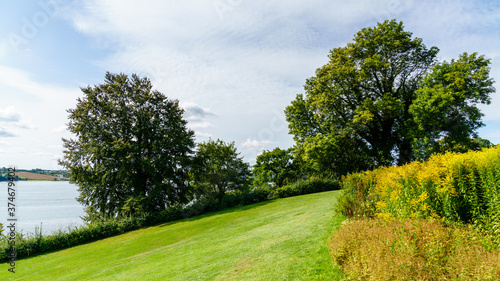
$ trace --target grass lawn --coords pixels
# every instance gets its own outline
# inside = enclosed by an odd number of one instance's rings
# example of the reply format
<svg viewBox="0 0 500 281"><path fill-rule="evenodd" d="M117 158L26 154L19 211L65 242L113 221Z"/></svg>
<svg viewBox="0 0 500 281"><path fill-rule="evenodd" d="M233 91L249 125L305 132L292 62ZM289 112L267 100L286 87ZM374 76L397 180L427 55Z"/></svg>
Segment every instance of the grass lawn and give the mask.
<svg viewBox="0 0 500 281"><path fill-rule="evenodd" d="M8 272L9 265L1 263L0 280L184 280L338 280L344 276L340 270L332 266L326 242L333 232L340 224L343 218L334 216L333 208L340 191L325 192L276 200L235 208L130 232L125 234L72 248L17 261L15 274Z"/></svg>

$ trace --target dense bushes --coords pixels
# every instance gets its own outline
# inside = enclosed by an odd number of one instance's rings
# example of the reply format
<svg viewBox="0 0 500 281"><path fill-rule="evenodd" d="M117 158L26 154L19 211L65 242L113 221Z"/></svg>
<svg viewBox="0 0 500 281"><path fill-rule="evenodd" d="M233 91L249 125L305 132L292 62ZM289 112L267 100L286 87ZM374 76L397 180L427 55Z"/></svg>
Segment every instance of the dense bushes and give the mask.
<svg viewBox="0 0 500 281"><path fill-rule="evenodd" d="M446 227L437 220L430 221L421 219L388 221L379 219L365 219L361 220L355 220L343 226L332 235L329 245L334 262L341 266L350 280L496 280L500 280L500 250L487 249L492 247L492 242L472 228L458 227Z"/></svg>
<svg viewBox="0 0 500 281"><path fill-rule="evenodd" d="M278 188L274 190L274 197L281 198L294 196L313 193L340 189L338 180L325 178L313 177L309 179L298 180L297 182Z"/></svg>
<svg viewBox="0 0 500 281"><path fill-rule="evenodd" d="M333 234L331 242L331 252L333 260L342 267L345 273L353 279L372 280L500 280L500 252L498 248L500 240L500 146L462 154L450 153L434 156L425 162L414 162L398 167L388 167L342 177L341 186L343 192L336 207L337 212L354 220Z"/></svg>
<svg viewBox="0 0 500 281"><path fill-rule="evenodd" d="M131 218L123 218L114 220L95 222L85 226L77 227L68 232L64 232L60 230L50 235L44 236L37 234L29 236L18 234L16 240L15 248L17 254L17 258L21 258L45 252L61 249L120 234L139 228L144 225L147 220L145 215ZM10 253L10 249L5 240L0 242L0 260L5 261Z"/></svg>
<svg viewBox="0 0 500 281"><path fill-rule="evenodd" d="M344 191L336 210L349 217L376 217L388 219L434 218L457 223L472 223L487 231L490 235L498 238L500 234L500 146L477 151L461 154L449 153L431 157L427 162L413 162L400 167L388 167L344 177L341 184Z"/></svg>
<svg viewBox="0 0 500 281"><path fill-rule="evenodd" d="M350 175L341 179L340 186L342 190L342 194L339 198L335 207L337 212L349 218L372 218L375 214L375 201L370 191L375 182L374 180L377 170L367 173L359 173Z"/></svg>

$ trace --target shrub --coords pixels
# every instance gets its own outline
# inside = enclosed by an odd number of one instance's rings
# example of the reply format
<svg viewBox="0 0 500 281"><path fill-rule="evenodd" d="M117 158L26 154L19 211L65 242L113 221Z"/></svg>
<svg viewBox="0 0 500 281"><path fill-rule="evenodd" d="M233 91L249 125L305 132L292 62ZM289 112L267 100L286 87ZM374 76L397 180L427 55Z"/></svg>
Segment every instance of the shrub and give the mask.
<svg viewBox="0 0 500 281"><path fill-rule="evenodd" d="M295 183L278 188L274 192L275 197L280 198L288 197L307 194L326 191L335 190L340 189L338 180L326 178L311 177L313 178L303 180L299 180Z"/></svg>
<svg viewBox="0 0 500 281"><path fill-rule="evenodd" d="M270 199L273 197L273 193L271 188L269 186L265 185L263 186L258 186L253 188L251 193L248 195L243 197L243 202L245 205L248 204L265 201Z"/></svg>
<svg viewBox="0 0 500 281"><path fill-rule="evenodd" d="M374 177L375 173L368 172L366 173L359 173L348 176L343 176L340 185L342 192L335 207L336 212L344 216L351 218L370 218L375 216L375 200L373 196L370 196L370 190L375 182Z"/></svg>
<svg viewBox="0 0 500 281"><path fill-rule="evenodd" d="M447 227L436 220L399 220L389 221L378 219L361 219L344 225L334 233L329 242L330 251L334 262L343 268L344 273L352 280L484 280L500 280L500 250L487 248L493 248L494 244L473 228L457 227Z"/></svg>
<svg viewBox="0 0 500 281"><path fill-rule="evenodd" d="M349 217L372 217L405 219L414 218L433 218L440 219L450 222L473 223L488 231L488 235L497 237L497 243L500 239L500 146L477 151L473 151L463 154L449 153L434 156L425 162L413 162L400 167L387 167L368 172L350 175L342 179L341 185L344 191L340 199L339 212Z"/></svg>

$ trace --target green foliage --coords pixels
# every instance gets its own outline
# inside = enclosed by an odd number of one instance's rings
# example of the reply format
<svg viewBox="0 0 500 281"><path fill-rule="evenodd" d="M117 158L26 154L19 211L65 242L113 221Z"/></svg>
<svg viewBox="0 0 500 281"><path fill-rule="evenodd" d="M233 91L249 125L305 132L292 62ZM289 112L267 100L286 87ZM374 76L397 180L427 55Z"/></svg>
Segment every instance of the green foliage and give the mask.
<svg viewBox="0 0 500 281"><path fill-rule="evenodd" d="M121 214L126 217L131 217L139 215L145 213L144 206L146 205L145 200L147 200L147 198L143 196L132 197L131 195L125 202L125 203L121 209Z"/></svg>
<svg viewBox="0 0 500 281"><path fill-rule="evenodd" d="M253 185L258 186L266 185L270 184L274 188L278 188L295 181L300 177L299 165L294 160L291 149L284 150L277 147L271 151L265 151L257 157L256 162L253 168L253 177L254 175Z"/></svg>
<svg viewBox="0 0 500 281"><path fill-rule="evenodd" d="M338 180L326 178L311 177L313 178L299 180L294 183L278 188L274 192L274 196L278 198L288 197L313 193L340 189Z"/></svg>
<svg viewBox="0 0 500 281"><path fill-rule="evenodd" d="M17 258L24 258L42 253L70 247L124 233L138 228L145 225L146 217L136 217L124 218L106 221L96 221L85 226L77 227L66 232L60 230L50 235L43 236L39 233L29 236L23 235L17 232L16 243L16 248ZM7 260L10 253L10 247L6 243L2 243L0 249L0 260Z"/></svg>
<svg viewBox="0 0 500 281"><path fill-rule="evenodd" d="M158 91L153 91L151 82L146 78L140 78L136 75L129 76L122 74L116 75L107 73L105 83L82 89L85 97L79 98L76 108L68 110L70 120L68 128L75 135L77 139L64 139L64 159L59 163L68 169L71 182L78 185L80 194L78 201L87 207L87 220L93 220L120 215L124 212L131 213L131 206L137 210L137 202L142 205L139 209L149 212L157 212L177 203L188 201L190 195L186 168L189 164L191 151L194 146L194 133L186 128L187 123L182 117L183 110L179 106L177 100L170 100Z"/></svg>
<svg viewBox="0 0 500 281"><path fill-rule="evenodd" d="M22 169L18 169L17 171L22 172L27 172L40 174L44 175L48 175L56 177L61 177L59 176L66 177L67 177L67 171L65 170L45 170L37 168L37 169L26 170Z"/></svg>
<svg viewBox="0 0 500 281"><path fill-rule="evenodd" d="M357 173L342 177L340 184L342 191L342 193L338 200L338 202L335 206L335 212L349 218L373 218L376 210L374 197L370 195L370 191L376 182L373 176L363 173Z"/></svg>
<svg viewBox="0 0 500 281"><path fill-rule="evenodd" d="M12 181L10 180L17 181L22 180L16 174L13 178L12 173L12 171L8 168L3 167L1 168L0 169L0 181ZM20 171L16 169L16 173L18 171ZM9 177L9 173L11 173L10 175Z"/></svg>
<svg viewBox="0 0 500 281"><path fill-rule="evenodd" d="M438 47L427 48L420 38L413 38L411 33L404 30L402 22L393 20L380 23L375 28L364 28L355 35L353 42L344 47L335 48L330 53L328 63L317 70L315 76L307 79L304 88L306 94L299 94L285 111L290 131L296 143L294 154L316 173L320 172L337 175L395 164L402 165L422 156L429 157L428 152L442 152L437 149L440 141L446 143L440 147L459 146L463 149L471 149L471 139L477 138L476 130L482 125L480 119L481 115L476 103L489 103L489 94L493 92L488 66L490 62L481 56L464 54L457 61L437 63ZM422 134L428 127L432 128L429 133Z"/></svg>
<svg viewBox="0 0 500 281"><path fill-rule="evenodd" d="M239 153L236 152L235 142L227 144L220 140L210 140L207 142L199 143L194 160L192 171L193 184L199 194L215 198L221 202L227 191L232 191L243 190L248 188L251 173L249 168L249 164L244 162L242 157L238 157Z"/></svg>
<svg viewBox="0 0 500 281"><path fill-rule="evenodd" d="M434 152L443 153L447 151L464 152L471 149L478 150L492 145L486 140L478 139L477 129L484 125L480 120L483 115L477 107L477 104L490 104L490 94L495 92L493 86L493 79L489 77L489 69L490 60L476 54L463 53L457 61L453 60L449 63L445 61L435 66L433 70L426 75L422 81L421 86L417 91L417 97L409 109L418 127L418 134L423 141L416 148L421 158L426 159Z"/></svg>
<svg viewBox="0 0 500 281"><path fill-rule="evenodd" d="M348 173L368 169L373 166L363 149L365 144L345 134L335 136L331 134L327 135L319 135L307 137L302 144L297 146L294 152L298 157L297 163L301 166L301 170L307 175L321 177L333 177L337 178Z"/></svg>
<svg viewBox="0 0 500 281"><path fill-rule="evenodd" d="M496 242L500 244L500 169L500 147L496 146L478 151L471 151L463 154L449 153L433 156L425 162L412 162L400 167L385 167L372 171L350 175L342 179L343 193L336 208L339 213L349 217L360 218L378 217L390 220L395 219L433 218L445 221L449 223L468 224L473 224L479 227Z"/></svg>

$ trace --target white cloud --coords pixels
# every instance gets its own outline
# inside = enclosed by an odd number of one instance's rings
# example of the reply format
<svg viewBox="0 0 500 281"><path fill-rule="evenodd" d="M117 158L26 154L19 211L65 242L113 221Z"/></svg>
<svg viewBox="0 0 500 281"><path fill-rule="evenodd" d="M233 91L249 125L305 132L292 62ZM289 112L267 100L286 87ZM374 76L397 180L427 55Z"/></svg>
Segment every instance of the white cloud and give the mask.
<svg viewBox="0 0 500 281"><path fill-rule="evenodd" d="M189 127L194 130L201 129L213 128L214 126L214 125L208 122L204 122L200 123L194 123L188 124Z"/></svg>
<svg viewBox="0 0 500 281"><path fill-rule="evenodd" d="M302 91L305 80L314 75L315 69L327 63L327 54L332 48L345 46L361 28L375 25L377 21L394 18L404 21L407 30L422 38L427 46L438 46L443 59L455 58L463 51L477 51L493 58L492 75L499 82L500 10L494 1L467 1L361 0L356 2L319 0L271 1L237 1L221 0L199 1L157 1L90 0L73 2L59 15L66 18L78 31L87 36L89 46L99 48L99 60L94 62L99 73L104 71L134 73L151 78L154 87L169 97L180 101L191 129L211 131L195 133L199 137L214 137L242 144L246 148L260 150L272 144L283 146L284 139L290 140L285 124L269 113L273 110L281 111ZM64 131L59 125L67 118L66 109L74 107L75 98L82 94L77 87L71 88L36 81L36 73L31 73L12 67L0 66L0 88L10 93L9 99L18 100L16 107L22 118L16 130L6 125L2 132L20 135L27 145L31 145L25 135L42 140L46 143L57 143ZM495 95L491 105L484 109L486 120L500 120L500 96ZM222 11L215 8L217 3L229 4L229 9ZM80 58L89 59L88 54L74 53ZM39 129L30 134L22 127ZM8 112L3 118L11 119L17 117ZM4 49L0 43L0 60ZM32 55L38 51L32 47Z"/></svg>
<svg viewBox="0 0 500 281"><path fill-rule="evenodd" d="M10 129L14 128L15 129L35 129L35 127L32 123L32 121L28 119L21 114L16 110L14 106L10 106L4 109L0 109L0 121L7 125Z"/></svg>
<svg viewBox="0 0 500 281"><path fill-rule="evenodd" d="M189 121L198 121L208 117L216 116L210 109L201 107L197 104L192 102L182 102L180 106L185 110L184 114L186 119Z"/></svg>
<svg viewBox="0 0 500 281"><path fill-rule="evenodd" d="M14 89L15 89L18 95L24 95L32 99L34 98L39 102L49 103L54 105L59 104L65 104L69 102L74 103L76 98L80 95L80 91L77 87L69 88L48 84L43 84L35 81L28 72L23 71L19 69L0 65L0 85Z"/></svg>
<svg viewBox="0 0 500 281"><path fill-rule="evenodd" d="M13 106L9 106L4 109L0 109L0 121L5 122L19 122L21 118L21 115L17 112L16 112L14 107Z"/></svg>
<svg viewBox="0 0 500 281"><path fill-rule="evenodd" d="M54 131L56 125L67 121L67 109L74 107L77 97L82 94L77 85L68 87L36 81L36 75L19 69L0 65L0 85L2 89L1 98L8 101L9 108L1 108L1 117L13 121L5 122L0 130L0 137L15 137L15 144L10 147L6 156L2 157L4 161L17 164L22 167L28 167L43 166L49 168L58 167L55 155L44 155L37 153L40 147L46 147L46 144L54 144L61 143L62 132ZM42 152L49 153L61 151L60 149L52 151L50 149Z"/></svg>
<svg viewBox="0 0 500 281"><path fill-rule="evenodd" d="M243 148L246 149L262 150L275 142L270 141L266 141L254 140L247 139L242 145Z"/></svg>
<svg viewBox="0 0 500 281"><path fill-rule="evenodd" d="M37 155L45 157L49 157L55 159L57 159L61 157L61 155L48 152L42 151L38 151L40 152L36 152L36 156Z"/></svg>
<svg viewBox="0 0 500 281"><path fill-rule="evenodd" d="M206 138L210 138L214 136L213 135L209 133L201 132L195 132L195 135L198 137Z"/></svg>
<svg viewBox="0 0 500 281"><path fill-rule="evenodd" d="M18 136L14 133L5 129L5 128L0 127L0 137L15 137Z"/></svg>
<svg viewBox="0 0 500 281"><path fill-rule="evenodd" d="M56 127L50 130L50 132L55 133L61 133L66 132L67 125L66 127L66 125L63 125Z"/></svg>

